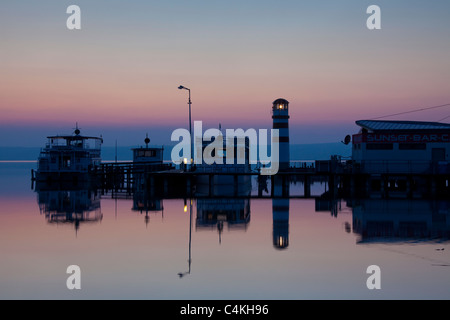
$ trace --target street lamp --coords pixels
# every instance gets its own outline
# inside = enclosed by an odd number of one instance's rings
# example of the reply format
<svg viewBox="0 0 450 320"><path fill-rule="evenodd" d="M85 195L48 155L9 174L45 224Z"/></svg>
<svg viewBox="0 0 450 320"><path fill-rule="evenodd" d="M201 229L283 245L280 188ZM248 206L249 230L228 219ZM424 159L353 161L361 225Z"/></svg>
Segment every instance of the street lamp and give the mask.
<svg viewBox="0 0 450 320"><path fill-rule="evenodd" d="M183 90L183 89L188 91L189 93L189 98L188 102L189 106L189 124L190 140L191 146L190 148L191 150L190 165L192 165L193 153L192 135L191 122L191 103L192 105L191 98L191 93L190 89L180 85L178 88L178 89Z"/></svg>

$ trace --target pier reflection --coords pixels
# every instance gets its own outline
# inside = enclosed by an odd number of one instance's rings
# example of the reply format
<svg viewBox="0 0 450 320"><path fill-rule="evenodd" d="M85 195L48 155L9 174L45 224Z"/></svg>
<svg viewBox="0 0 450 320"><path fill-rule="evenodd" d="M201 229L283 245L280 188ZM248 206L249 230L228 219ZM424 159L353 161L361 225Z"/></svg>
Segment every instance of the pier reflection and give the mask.
<svg viewBox="0 0 450 320"><path fill-rule="evenodd" d="M95 223L101 221L103 217L101 209L101 203L100 196L96 191L88 189L60 189L36 188L40 213L44 215L48 223L53 224L72 224L77 234L82 224Z"/></svg>
<svg viewBox="0 0 450 320"><path fill-rule="evenodd" d="M222 243L226 232L246 231L250 228L251 214L251 202L261 199L270 199L272 206L272 234L266 236L271 237L272 247L277 250L287 249L290 245L290 208L293 203L296 211L303 196L291 194L297 184L285 176L276 176L267 181L256 181L255 188L248 184L244 189L241 184L238 191L234 190L235 180L215 187L213 196L205 195L203 190L199 190L190 197L180 198L178 194L165 193L156 195L147 188L140 188L138 183L132 191L104 193L104 190L96 191L89 188L70 188L62 186L36 186L40 211L49 223L56 223L72 224L77 232L82 224L101 221L103 217L101 210L101 197L110 197L118 201L132 201L131 210L145 214L145 225L150 224L150 213L164 213L164 199L184 201L184 211L190 213L189 233L204 231L217 232L218 242ZM329 212L332 218L337 218L344 210L352 216L345 223L345 232L357 235L357 243L380 242L404 242L433 240L440 241L448 241L450 234L450 200L444 199L360 199L344 199L334 197L327 191L319 196L315 196L315 212ZM268 188L272 191L270 197L263 195ZM296 199L294 203L291 199Z"/></svg>

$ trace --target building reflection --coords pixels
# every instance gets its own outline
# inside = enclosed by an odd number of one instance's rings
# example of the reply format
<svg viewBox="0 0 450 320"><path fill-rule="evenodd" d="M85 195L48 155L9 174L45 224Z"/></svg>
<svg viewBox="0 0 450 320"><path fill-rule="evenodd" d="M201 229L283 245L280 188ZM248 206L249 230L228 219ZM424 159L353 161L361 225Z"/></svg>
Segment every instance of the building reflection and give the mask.
<svg viewBox="0 0 450 320"><path fill-rule="evenodd" d="M132 210L140 212L141 214L145 213L145 217L144 219L146 227L150 221L149 213L157 213L161 212L163 214L164 209L163 202L161 198L150 197L148 192L141 190L136 190L133 194L133 205Z"/></svg>
<svg viewBox="0 0 450 320"><path fill-rule="evenodd" d="M357 243L381 242L414 241L426 241L430 240L443 241L448 241L450 234L450 200L444 200L385 199L364 199L350 202L353 209L353 232L359 235Z"/></svg>
<svg viewBox="0 0 450 320"><path fill-rule="evenodd" d="M77 233L80 228L81 224L85 224L98 222L102 220L103 215L101 211L100 196L96 191L85 189L70 190L66 189L60 190L38 189L37 187L36 191L38 195L38 201L40 213L44 215L49 224L72 224Z"/></svg>
<svg viewBox="0 0 450 320"><path fill-rule="evenodd" d="M239 230L244 231L248 228L250 221L250 206L251 184L239 185L239 190L234 190L235 186L232 183L228 184L224 183L214 189L216 197L198 197L196 200L196 207L197 215L195 225L197 230L217 230L219 237L219 243L221 243L223 231L226 227L228 231ZM230 197L229 194L237 196Z"/></svg>
<svg viewBox="0 0 450 320"><path fill-rule="evenodd" d="M250 222L250 199L240 198L218 198L216 199L200 198L196 200L197 207L196 230L217 230L219 237L219 242L221 242L223 229L226 227L229 231L234 230L241 230L245 231L247 229Z"/></svg>
<svg viewBox="0 0 450 320"><path fill-rule="evenodd" d="M225 228L229 231L236 230L247 230L250 222L250 204L251 188L239 193L239 195L234 197L224 197L235 192L228 187L222 186L220 190L216 189L216 194L222 192L222 197L217 197L213 198L207 197L197 197L196 202L197 215L196 224L196 231L201 230L217 230L219 241L221 244L223 232ZM274 176L271 180L272 196L272 216L273 220L272 239L274 248L279 249L286 249L289 245L289 234L290 184L289 177L283 176Z"/></svg>

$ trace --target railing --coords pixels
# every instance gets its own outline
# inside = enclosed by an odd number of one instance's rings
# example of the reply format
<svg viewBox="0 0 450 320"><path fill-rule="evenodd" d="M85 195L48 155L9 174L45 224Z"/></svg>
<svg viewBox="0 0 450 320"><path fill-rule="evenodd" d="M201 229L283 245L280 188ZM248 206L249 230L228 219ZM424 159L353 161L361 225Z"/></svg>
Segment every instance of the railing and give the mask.
<svg viewBox="0 0 450 320"><path fill-rule="evenodd" d="M359 163L354 163L354 167L353 172L357 172L377 174L393 173L404 174L450 174L450 166L449 162L444 161L440 162L434 161L410 161L412 160L405 161L383 160L373 160L369 161L362 161Z"/></svg>

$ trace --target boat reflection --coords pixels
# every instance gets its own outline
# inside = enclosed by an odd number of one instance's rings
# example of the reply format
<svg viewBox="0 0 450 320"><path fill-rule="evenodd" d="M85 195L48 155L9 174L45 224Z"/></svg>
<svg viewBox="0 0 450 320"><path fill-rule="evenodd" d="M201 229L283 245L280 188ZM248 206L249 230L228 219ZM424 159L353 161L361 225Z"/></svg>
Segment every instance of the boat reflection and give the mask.
<svg viewBox="0 0 450 320"><path fill-rule="evenodd" d="M87 189L64 189L62 190L36 189L38 196L38 201L40 213L44 215L48 223L53 224L72 224L77 234L81 224L93 223L101 221L103 217L101 210L101 206L100 195L95 191Z"/></svg>

